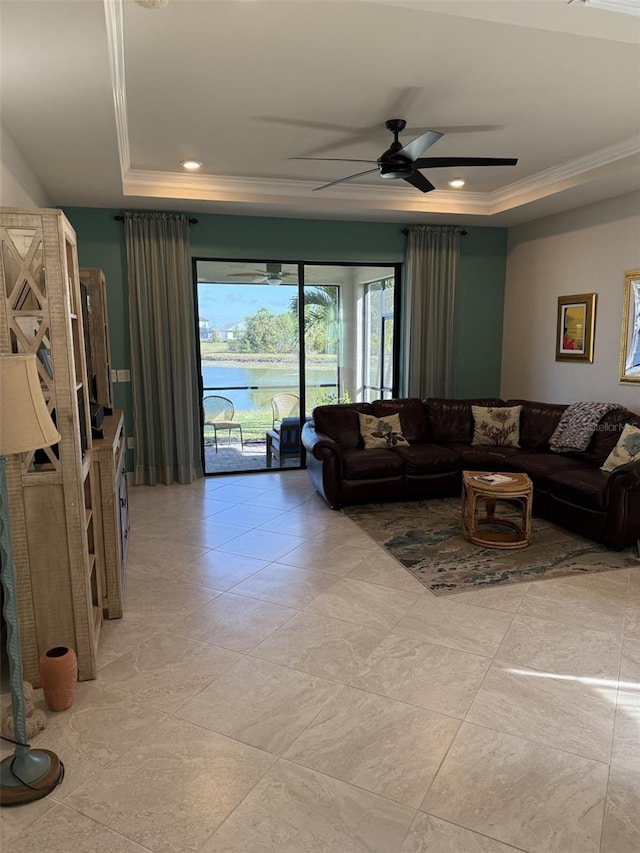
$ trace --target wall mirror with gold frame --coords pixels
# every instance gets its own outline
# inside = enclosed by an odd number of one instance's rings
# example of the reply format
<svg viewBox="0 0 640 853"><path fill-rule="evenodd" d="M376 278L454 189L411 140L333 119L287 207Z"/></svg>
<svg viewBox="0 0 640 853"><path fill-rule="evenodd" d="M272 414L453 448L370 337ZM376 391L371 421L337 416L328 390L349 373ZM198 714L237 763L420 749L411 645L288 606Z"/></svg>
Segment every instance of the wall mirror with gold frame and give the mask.
<svg viewBox="0 0 640 853"><path fill-rule="evenodd" d="M621 382L640 383L640 269L626 273L624 292L620 355L620 374L619 378Z"/></svg>

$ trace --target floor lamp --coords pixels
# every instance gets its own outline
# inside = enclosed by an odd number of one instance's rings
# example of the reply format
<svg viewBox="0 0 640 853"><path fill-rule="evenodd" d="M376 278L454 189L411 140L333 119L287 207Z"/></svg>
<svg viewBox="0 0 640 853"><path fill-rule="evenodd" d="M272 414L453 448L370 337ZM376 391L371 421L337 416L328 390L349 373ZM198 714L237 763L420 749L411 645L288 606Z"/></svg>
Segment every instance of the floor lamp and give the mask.
<svg viewBox="0 0 640 853"><path fill-rule="evenodd" d="M63 765L54 753L45 749L31 749L28 743L20 639L16 595L16 574L13 559L9 526L6 475L6 456L50 446L61 439L51 419L42 392L37 369L35 354L25 355L0 355L0 537L1 577L4 600L3 612L7 631L7 651L14 726L15 752L0 763L0 804L4 806L30 802L48 795L63 778Z"/></svg>

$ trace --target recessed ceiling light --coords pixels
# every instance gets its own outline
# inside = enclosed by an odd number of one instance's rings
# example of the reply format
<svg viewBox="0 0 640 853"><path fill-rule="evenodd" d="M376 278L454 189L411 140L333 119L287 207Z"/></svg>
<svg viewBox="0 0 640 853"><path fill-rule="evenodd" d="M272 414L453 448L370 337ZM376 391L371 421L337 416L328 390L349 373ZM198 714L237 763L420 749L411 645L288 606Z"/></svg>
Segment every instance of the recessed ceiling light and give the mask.
<svg viewBox="0 0 640 853"><path fill-rule="evenodd" d="M453 187L454 188L460 188L464 186L466 182L462 179L454 179L448 182L449 186Z"/></svg>
<svg viewBox="0 0 640 853"><path fill-rule="evenodd" d="M201 168L203 164L201 161L193 160L180 161L183 168L189 171L196 171Z"/></svg>

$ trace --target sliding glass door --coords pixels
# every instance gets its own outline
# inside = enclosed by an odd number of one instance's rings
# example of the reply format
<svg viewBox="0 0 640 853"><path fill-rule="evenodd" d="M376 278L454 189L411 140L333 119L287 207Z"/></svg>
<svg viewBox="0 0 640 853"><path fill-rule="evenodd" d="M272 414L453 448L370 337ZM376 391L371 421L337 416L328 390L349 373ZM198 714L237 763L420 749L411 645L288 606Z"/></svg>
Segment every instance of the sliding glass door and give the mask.
<svg viewBox="0 0 640 853"><path fill-rule="evenodd" d="M303 459L300 446L300 426L318 404L369 400L394 394L395 362L394 320L397 268L390 266L311 264L289 262L199 259L194 261L201 363L203 410L203 451L206 474L301 466Z"/></svg>

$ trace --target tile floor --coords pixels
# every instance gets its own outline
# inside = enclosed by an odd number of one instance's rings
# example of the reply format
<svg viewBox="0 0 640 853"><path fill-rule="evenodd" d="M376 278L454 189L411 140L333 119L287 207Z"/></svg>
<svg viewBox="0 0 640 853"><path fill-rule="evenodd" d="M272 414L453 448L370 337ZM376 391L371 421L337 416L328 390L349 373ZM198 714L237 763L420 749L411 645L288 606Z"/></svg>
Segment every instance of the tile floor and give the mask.
<svg viewBox="0 0 640 853"><path fill-rule="evenodd" d="M73 708L55 715L33 744L54 749L67 766L64 783L42 802L0 812L4 853L482 853L637 853L640 849L640 568L436 598L403 570L347 518L329 510L311 490L305 471L210 478L190 486L131 489L132 531L126 578L126 618L104 624L98 679L80 684Z"/></svg>

